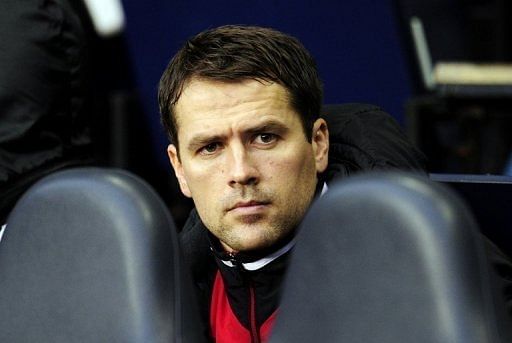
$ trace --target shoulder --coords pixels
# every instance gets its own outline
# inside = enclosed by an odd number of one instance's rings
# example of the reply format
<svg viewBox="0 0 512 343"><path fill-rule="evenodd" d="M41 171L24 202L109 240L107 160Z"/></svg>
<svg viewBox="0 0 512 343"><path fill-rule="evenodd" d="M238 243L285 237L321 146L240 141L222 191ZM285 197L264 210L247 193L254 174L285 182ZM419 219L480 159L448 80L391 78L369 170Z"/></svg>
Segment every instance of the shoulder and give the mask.
<svg viewBox="0 0 512 343"><path fill-rule="evenodd" d="M384 169L395 169L425 172L426 168L426 159L423 153L417 149L405 134L400 126L394 118L377 106L367 104L351 103L338 105L324 105L322 116L326 121L329 129L330 140L329 165L324 177L328 180L362 171Z"/></svg>
<svg viewBox="0 0 512 343"><path fill-rule="evenodd" d="M195 208L190 212L188 219L179 235L180 244L185 262L189 267L191 271L193 279L197 282L201 282L201 279L205 277L211 267L214 267L215 264L213 256L210 251L210 244L206 228L202 222Z"/></svg>

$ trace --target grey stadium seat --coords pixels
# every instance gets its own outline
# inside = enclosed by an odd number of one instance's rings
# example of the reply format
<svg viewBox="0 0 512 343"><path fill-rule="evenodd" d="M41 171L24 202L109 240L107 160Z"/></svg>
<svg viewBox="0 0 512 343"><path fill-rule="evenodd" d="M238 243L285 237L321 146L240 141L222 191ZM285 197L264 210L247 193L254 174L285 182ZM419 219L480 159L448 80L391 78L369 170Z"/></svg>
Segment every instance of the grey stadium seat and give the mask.
<svg viewBox="0 0 512 343"><path fill-rule="evenodd" d="M124 171L94 168L80 168L55 173L38 182L21 198L8 218L6 231L0 245L0 342L200 342L201 330L197 325L195 304L190 300L192 290L182 268L174 224L165 206L152 189L140 179Z"/></svg>
<svg viewBox="0 0 512 343"><path fill-rule="evenodd" d="M441 185L422 177L405 174L384 173L356 176L336 184L314 204L303 223L284 288L282 306L270 342L322 342L381 343L411 342L420 343L498 343L512 342L504 309L493 293L490 271L479 232L472 216L466 207L454 193Z"/></svg>

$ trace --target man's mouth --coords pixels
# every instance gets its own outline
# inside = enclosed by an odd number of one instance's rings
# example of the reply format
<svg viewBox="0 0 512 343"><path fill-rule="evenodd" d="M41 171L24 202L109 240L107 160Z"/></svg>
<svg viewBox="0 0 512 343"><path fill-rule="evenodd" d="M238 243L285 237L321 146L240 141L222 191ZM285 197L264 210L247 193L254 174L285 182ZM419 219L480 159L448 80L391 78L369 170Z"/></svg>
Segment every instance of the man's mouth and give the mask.
<svg viewBox="0 0 512 343"><path fill-rule="evenodd" d="M247 213L256 212L260 211L266 207L271 203L267 201L259 201L251 200L249 201L241 201L234 204L233 206L229 207L228 212L234 212Z"/></svg>

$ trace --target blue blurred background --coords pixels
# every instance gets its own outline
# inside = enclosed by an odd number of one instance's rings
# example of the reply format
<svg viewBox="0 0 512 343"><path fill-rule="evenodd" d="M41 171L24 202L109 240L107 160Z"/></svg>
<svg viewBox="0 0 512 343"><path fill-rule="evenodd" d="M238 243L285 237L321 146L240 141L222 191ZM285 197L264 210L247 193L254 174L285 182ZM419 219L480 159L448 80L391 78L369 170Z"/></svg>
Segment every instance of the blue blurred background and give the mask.
<svg viewBox="0 0 512 343"><path fill-rule="evenodd" d="M378 105L391 114L402 126L411 139L429 158L429 172L481 174L506 174L512 171L511 154L512 138L508 133L512 127L512 84L495 87L444 87L426 88L410 30L411 19L418 17L423 24L427 50L433 66L441 61L469 61L475 63L510 63L512 59L512 25L509 19L512 12L512 2L503 0L348 0L342 1L320 0L215 1L121 0L125 21L124 30L112 36L98 37L96 43L95 84L104 106L94 115L101 118L97 138L99 156L103 155L104 164L131 170L148 180L168 201L176 218L185 217L190 201L182 198L166 155L167 139L160 122L157 100L157 90L160 77L170 59L188 38L206 29L227 24L242 24L272 27L297 37L315 57L324 86L324 104L360 102Z"/></svg>
<svg viewBox="0 0 512 343"><path fill-rule="evenodd" d="M161 151L162 163L166 164L165 149L167 141L160 128L156 97L158 81L167 63L187 38L205 29L226 24L246 24L272 27L297 37L315 57L324 85L325 103L364 102L380 105L403 124L404 112L404 103L410 94L410 86L392 1L352 0L339 1L319 0L276 0L236 1L232 0L216 1L123 0L126 18L126 39L134 68L136 86L139 90L145 114L152 133L154 148Z"/></svg>

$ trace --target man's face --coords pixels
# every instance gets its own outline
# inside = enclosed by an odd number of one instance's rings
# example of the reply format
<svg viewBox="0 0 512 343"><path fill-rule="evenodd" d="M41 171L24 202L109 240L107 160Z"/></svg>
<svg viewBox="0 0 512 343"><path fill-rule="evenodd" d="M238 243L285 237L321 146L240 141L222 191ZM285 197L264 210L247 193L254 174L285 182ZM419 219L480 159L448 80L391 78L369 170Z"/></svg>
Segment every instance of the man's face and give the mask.
<svg viewBox="0 0 512 343"><path fill-rule="evenodd" d="M182 191L186 196L191 197L204 224L221 242L227 251L245 251L266 248L288 235L301 221L313 198L317 181L317 172L324 171L327 165L328 139L327 125L323 119L319 119L314 123L312 144L307 141L299 116L290 105L288 93L282 85L251 80L230 83L193 79L185 87L175 107L178 130L179 156L174 145L169 145L168 154L178 179Z"/></svg>

